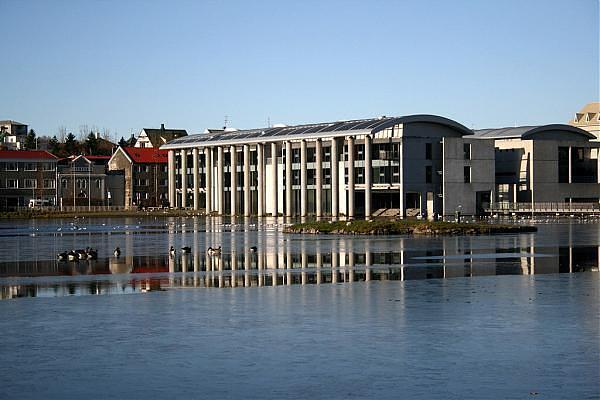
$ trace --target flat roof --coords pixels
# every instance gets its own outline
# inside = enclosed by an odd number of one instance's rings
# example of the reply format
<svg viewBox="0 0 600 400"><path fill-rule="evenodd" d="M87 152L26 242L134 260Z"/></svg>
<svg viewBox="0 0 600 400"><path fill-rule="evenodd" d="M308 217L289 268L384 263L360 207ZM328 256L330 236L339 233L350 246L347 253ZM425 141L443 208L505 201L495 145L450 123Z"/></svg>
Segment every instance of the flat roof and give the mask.
<svg viewBox="0 0 600 400"><path fill-rule="evenodd" d="M486 129L474 130L474 138L487 139L530 139L534 135L542 133L546 131L563 131L569 135L575 134L581 138L590 139L594 139L595 136L579 128L570 125L562 124L551 124L547 125L525 126Z"/></svg>

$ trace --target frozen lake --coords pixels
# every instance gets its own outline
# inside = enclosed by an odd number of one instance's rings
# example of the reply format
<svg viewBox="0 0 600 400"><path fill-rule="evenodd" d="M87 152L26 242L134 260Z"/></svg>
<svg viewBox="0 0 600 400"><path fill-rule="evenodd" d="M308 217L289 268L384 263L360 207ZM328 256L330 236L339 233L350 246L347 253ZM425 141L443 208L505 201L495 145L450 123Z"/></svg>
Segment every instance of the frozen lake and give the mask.
<svg viewBox="0 0 600 400"><path fill-rule="evenodd" d="M397 398L484 399L488 398L593 399L599 398L600 286L598 267L600 224L573 221L540 223L537 234L422 238L408 237L358 237L282 235L275 220L260 226L251 221L189 219L0 222L0 287L5 301L0 301L0 328L4 334L0 350L0 398L276 398ZM98 261L57 262L56 253L90 246L99 249ZM222 246L222 254L216 258L205 254L208 246ZM124 253L117 259L111 253L117 245ZM174 258L168 255L170 245L178 249ZM191 248L190 254L180 254L183 245Z"/></svg>

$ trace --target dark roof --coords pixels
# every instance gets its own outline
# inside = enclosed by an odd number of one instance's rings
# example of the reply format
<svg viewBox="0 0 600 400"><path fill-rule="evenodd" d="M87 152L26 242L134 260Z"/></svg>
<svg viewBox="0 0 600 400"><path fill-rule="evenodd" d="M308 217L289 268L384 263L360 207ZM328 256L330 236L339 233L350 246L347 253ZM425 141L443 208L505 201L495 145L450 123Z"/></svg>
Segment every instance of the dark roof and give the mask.
<svg viewBox="0 0 600 400"><path fill-rule="evenodd" d="M411 115L400 117L385 117L355 120L331 122L307 124L291 126L277 126L266 128L239 130L228 130L193 135L176 139L163 146L164 149L183 147L194 145L210 145L220 142L257 141L255 142L271 141L287 137L299 139L305 136L342 136L350 134L373 134L400 123L425 122L445 125L457 131L462 135L472 135L472 131L455 121L443 117L431 115Z"/></svg>
<svg viewBox="0 0 600 400"><path fill-rule="evenodd" d="M25 124L12 120L0 120L0 125L8 125L6 124L14 125L27 126L27 124Z"/></svg>
<svg viewBox="0 0 600 400"><path fill-rule="evenodd" d="M580 137L591 139L595 138L593 135L581 129L565 124L549 124L551 125L529 126L511 127L475 130L474 133L474 137L484 139L509 139L513 138L526 139L531 139L534 135L549 131L563 131L569 134L575 134ZM537 139L543 138L543 135L538 135Z"/></svg>
<svg viewBox="0 0 600 400"><path fill-rule="evenodd" d="M7 160L21 160L25 159L30 160L51 160L55 161L59 158L46 151L34 150L0 150L0 159Z"/></svg>
<svg viewBox="0 0 600 400"><path fill-rule="evenodd" d="M168 151L155 148L147 148L125 147L120 147L124 151L134 163L168 163Z"/></svg>
<svg viewBox="0 0 600 400"><path fill-rule="evenodd" d="M144 128L143 131L145 132L153 147L159 147L164 144L169 142L172 140L180 137L187 136L187 131L180 129L164 129L160 128L158 129Z"/></svg>

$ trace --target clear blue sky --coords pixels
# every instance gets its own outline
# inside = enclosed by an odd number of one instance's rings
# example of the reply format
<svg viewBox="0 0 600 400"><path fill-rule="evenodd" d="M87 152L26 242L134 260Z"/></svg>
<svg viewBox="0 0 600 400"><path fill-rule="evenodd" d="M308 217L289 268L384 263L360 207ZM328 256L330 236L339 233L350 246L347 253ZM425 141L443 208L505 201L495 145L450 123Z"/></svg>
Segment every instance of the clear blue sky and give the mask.
<svg viewBox="0 0 600 400"><path fill-rule="evenodd" d="M3 56L0 65L0 119L10 118L27 123L40 134L55 134L61 125L76 133L82 124L108 128L120 136L165 122L168 127L184 128L193 133L222 125L224 116L229 114L230 126L240 128L263 127L267 122L288 124L416 113L440 114L476 128L566 122L586 103L599 99L599 0L407 1L102 1L42 1L0 0L0 48Z"/></svg>

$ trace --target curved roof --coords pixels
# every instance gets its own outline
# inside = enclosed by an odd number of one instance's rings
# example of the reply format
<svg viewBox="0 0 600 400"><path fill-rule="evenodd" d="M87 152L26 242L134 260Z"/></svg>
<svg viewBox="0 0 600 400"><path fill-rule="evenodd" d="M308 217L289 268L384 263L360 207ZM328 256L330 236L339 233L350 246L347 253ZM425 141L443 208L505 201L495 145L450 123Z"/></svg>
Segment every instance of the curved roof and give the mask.
<svg viewBox="0 0 600 400"><path fill-rule="evenodd" d="M277 126L265 128L242 130L226 130L192 135L175 139L162 146L161 149L169 149L202 146L242 143L271 142L285 139L294 139L342 136L364 134L373 134L395 125L420 122L437 124L446 126L458 132L462 135L472 135L472 131L461 124L448 118L432 115L410 115L399 117L387 117L320 123L306 124L291 126Z"/></svg>
<svg viewBox="0 0 600 400"><path fill-rule="evenodd" d="M513 138L526 139L530 139L534 136L544 132L553 131L564 131L588 140L596 138L595 136L579 128L570 125L562 124L549 124L551 125L531 126L511 127L491 129L487 129L475 130L474 136L477 138L488 139L509 139ZM543 140L543 136L538 138Z"/></svg>

